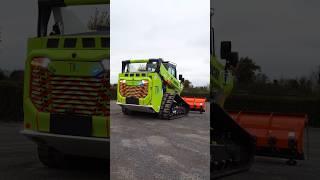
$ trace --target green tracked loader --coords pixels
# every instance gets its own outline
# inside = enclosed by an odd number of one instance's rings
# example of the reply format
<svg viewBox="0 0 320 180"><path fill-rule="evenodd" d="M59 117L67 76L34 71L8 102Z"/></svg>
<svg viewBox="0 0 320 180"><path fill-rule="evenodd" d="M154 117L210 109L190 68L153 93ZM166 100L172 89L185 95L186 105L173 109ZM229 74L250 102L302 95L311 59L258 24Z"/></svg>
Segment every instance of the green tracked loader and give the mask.
<svg viewBox="0 0 320 180"><path fill-rule="evenodd" d="M41 162L45 165L51 167L60 167L68 156L72 156L108 159L109 155L110 120L109 115L109 71L109 51L110 47L109 28L109 0L38 0L38 37L30 38L28 42L27 58L25 64L24 96L23 100L24 110L24 129L21 133L36 143L38 147L38 155Z"/></svg>
<svg viewBox="0 0 320 180"><path fill-rule="evenodd" d="M189 110L188 104L184 101L180 95L183 89L184 78L179 74L179 81L177 78L176 64L165 61L162 59L146 59L144 60L130 60L122 62L122 73L119 74L117 93L117 104L121 106L124 114L129 114L136 111L142 112L155 113L162 119L172 119L182 117L188 114Z"/></svg>

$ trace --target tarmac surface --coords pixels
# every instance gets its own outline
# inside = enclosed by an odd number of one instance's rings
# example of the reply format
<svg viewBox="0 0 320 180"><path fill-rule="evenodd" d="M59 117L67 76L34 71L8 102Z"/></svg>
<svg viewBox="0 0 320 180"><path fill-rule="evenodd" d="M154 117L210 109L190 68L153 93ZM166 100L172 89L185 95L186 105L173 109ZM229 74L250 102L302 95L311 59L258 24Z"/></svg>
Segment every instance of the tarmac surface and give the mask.
<svg viewBox="0 0 320 180"><path fill-rule="evenodd" d="M316 180L320 178L320 128L309 128L309 142L305 140L305 152L306 160L300 161L296 161L299 163L295 166L290 166L286 165L286 159L282 159L261 157L256 157L253 165L249 171L240 174L236 174L228 177L221 178L227 180L249 180L247 179L265 180ZM309 145L309 154L308 151L308 143Z"/></svg>
<svg viewBox="0 0 320 180"><path fill-rule="evenodd" d="M135 179L142 180L163 179L192 180L209 179L209 114L190 113L188 117L167 121L156 119L155 117L138 115L132 116L126 116L122 114L119 107L112 102L111 111L112 116L111 127L111 180L128 180ZM47 179L51 180L60 179L75 179L79 180L86 179L110 179L105 167L101 162L79 162L76 168L60 170L56 169L50 169L42 165L38 159L35 144L18 133L22 128L22 123L5 123L0 121L0 180L20 180ZM227 180L245 180L249 179L266 180L282 180L319 179L320 175L320 128L309 128L309 152L305 149L307 160L302 161L298 161L297 166L289 166L285 164L286 160L281 159L258 157L250 170L246 172L223 178Z"/></svg>
<svg viewBox="0 0 320 180"><path fill-rule="evenodd" d="M85 160L77 161L77 166L73 168L69 169L51 169L46 167L39 162L37 155L37 148L35 144L28 139L21 135L19 132L22 128L22 123L6 123L0 122L0 179L3 180L49 180L59 180L64 179L73 180L101 179L105 180L109 178L108 173L106 169L105 162L93 160Z"/></svg>
<svg viewBox="0 0 320 180"><path fill-rule="evenodd" d="M190 112L189 115L182 118L171 120L161 120L152 115L138 114L128 116L123 114L119 106L112 102L111 105L111 163L111 180L151 180L155 179L164 180L174 179L181 180L195 180L210 179L209 165L210 161L209 140L209 106L207 106L207 111L201 115L199 112Z"/></svg>

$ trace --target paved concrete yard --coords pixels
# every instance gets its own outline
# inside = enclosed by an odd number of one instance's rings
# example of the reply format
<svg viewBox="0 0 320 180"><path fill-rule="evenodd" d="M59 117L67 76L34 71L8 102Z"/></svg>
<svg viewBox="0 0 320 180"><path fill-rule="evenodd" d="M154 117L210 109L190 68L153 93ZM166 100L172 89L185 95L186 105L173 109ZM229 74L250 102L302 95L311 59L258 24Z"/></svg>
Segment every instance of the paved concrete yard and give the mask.
<svg viewBox="0 0 320 180"><path fill-rule="evenodd" d="M310 144L309 149L310 149L309 160L299 161L298 162L297 166L289 166L285 164L286 159L276 159L272 158L256 157L256 160L250 171L244 173L231 176L223 179L228 180L246 180L250 179L265 180L316 180L320 178L320 129L314 128L309 129Z"/></svg>
<svg viewBox="0 0 320 180"><path fill-rule="evenodd" d="M143 114L129 116L123 115L119 106L112 102L111 105L111 170L111 180L148 180L159 179L167 180L172 179L185 180L196 180L209 179L209 160L210 154L209 147L209 112L202 114L198 112L192 112L187 116L182 118L171 120L160 120L153 116L147 116Z"/></svg>
<svg viewBox="0 0 320 180"><path fill-rule="evenodd" d="M64 179L73 180L84 180L91 179L93 180L98 179L105 180L109 178L107 171L107 167L105 166L105 162L97 161L91 161L81 162L77 163L79 167L75 167L71 169L60 170L54 169L50 169L42 165L38 159L37 155L36 146L35 144L23 136L18 133L22 127L22 123L4 123L0 122L0 179L3 180L47 180L59 180Z"/></svg>

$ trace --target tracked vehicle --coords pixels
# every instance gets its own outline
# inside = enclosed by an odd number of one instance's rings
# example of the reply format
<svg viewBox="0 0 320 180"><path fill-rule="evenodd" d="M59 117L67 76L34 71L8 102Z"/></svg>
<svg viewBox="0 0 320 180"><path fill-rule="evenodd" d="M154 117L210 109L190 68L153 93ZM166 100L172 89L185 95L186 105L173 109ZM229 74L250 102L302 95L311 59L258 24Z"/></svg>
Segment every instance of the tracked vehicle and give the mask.
<svg viewBox="0 0 320 180"><path fill-rule="evenodd" d="M180 94L183 89L184 78L179 74L179 81L177 78L176 64L160 59L147 59L145 60L130 60L122 62L122 73L119 74L119 78L117 92L117 104L121 106L124 114L129 114L136 111L158 114L159 118L164 119L172 119L184 116L189 113L189 105L181 98Z"/></svg>
<svg viewBox="0 0 320 180"><path fill-rule="evenodd" d="M234 77L232 72L235 67L236 69L238 58L238 53L234 52L231 52L231 42L222 42L220 51L221 59L227 60L225 64L222 64L216 57L214 46L213 10L213 1L211 0L211 99L210 112L211 110L210 119L210 138L211 164L210 168L211 174L211 179L216 179L225 176L244 171L249 169L254 159L255 146L255 142L254 138L233 119L223 108L225 100L232 90L234 81Z"/></svg>
<svg viewBox="0 0 320 180"><path fill-rule="evenodd" d="M28 44L27 59L25 65L24 96L23 100L24 108L24 129L22 133L36 143L38 147L38 155L41 162L45 165L51 167L61 167L65 159L70 156L109 159L109 137L110 133L109 122L109 46L109 26L108 22L109 0L39 0L38 36L29 39Z"/></svg>

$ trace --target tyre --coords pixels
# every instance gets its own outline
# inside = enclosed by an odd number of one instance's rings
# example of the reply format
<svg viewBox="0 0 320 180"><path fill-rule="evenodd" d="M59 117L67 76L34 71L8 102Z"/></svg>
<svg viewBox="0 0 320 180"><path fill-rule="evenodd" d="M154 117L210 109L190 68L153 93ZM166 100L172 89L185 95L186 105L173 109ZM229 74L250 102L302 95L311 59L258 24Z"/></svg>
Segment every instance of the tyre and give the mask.
<svg viewBox="0 0 320 180"><path fill-rule="evenodd" d="M122 110L123 114L127 115L131 115L132 113L130 110L124 107L122 107Z"/></svg>
<svg viewBox="0 0 320 180"><path fill-rule="evenodd" d="M58 151L52 148L45 145L38 145L38 156L41 163L46 166L50 168L60 168L64 166L65 165L64 160L64 155Z"/></svg>
<svg viewBox="0 0 320 180"><path fill-rule="evenodd" d="M297 165L297 161L293 159L290 159L285 163L290 166L294 166Z"/></svg>

